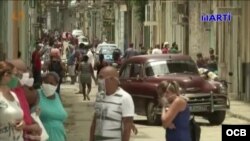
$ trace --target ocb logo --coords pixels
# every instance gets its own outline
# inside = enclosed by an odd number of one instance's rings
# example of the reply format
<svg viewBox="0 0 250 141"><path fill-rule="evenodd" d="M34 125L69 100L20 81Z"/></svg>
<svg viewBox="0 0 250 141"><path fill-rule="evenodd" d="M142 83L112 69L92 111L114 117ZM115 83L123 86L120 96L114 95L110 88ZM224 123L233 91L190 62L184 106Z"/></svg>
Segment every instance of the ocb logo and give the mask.
<svg viewBox="0 0 250 141"><path fill-rule="evenodd" d="M246 133L246 129L227 129L226 131L226 135L229 136L246 136L247 134Z"/></svg>
<svg viewBox="0 0 250 141"><path fill-rule="evenodd" d="M24 11L22 10L18 10L20 11L14 11L12 15L12 19L15 21L18 21L22 20L25 16Z"/></svg>
<svg viewBox="0 0 250 141"><path fill-rule="evenodd" d="M243 141L249 141L250 134L249 133L250 129L250 125L222 125L222 141L234 140L238 141L236 140Z"/></svg>

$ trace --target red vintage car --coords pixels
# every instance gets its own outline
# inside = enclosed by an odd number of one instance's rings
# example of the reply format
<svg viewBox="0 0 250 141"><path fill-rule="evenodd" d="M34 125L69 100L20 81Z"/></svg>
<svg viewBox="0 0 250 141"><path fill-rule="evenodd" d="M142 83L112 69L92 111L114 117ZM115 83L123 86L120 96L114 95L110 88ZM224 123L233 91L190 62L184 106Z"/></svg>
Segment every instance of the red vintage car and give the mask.
<svg viewBox="0 0 250 141"><path fill-rule="evenodd" d="M135 112L139 115L143 115L147 116L147 120L149 124L157 124L161 123L161 107L158 96L156 90L157 85L163 80L172 81L177 81L181 87L181 91L183 95L188 99L188 103L192 114L205 117L212 124L217 125L222 123L225 119L226 111L230 105L226 90L221 83L213 81L208 81L200 76L196 65L190 56L179 54L164 54L160 55L141 55L133 57L125 61L121 68L119 73L121 85L121 87L129 93L130 93L133 98L135 105Z"/></svg>

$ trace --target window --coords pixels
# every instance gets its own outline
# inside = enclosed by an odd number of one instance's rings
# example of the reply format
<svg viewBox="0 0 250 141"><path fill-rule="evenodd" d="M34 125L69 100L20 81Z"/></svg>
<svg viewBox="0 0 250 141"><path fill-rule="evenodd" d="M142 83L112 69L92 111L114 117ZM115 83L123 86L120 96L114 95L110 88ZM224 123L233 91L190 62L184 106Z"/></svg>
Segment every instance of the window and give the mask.
<svg viewBox="0 0 250 141"><path fill-rule="evenodd" d="M167 66L168 64L169 72L172 73L189 73L198 74L198 70L195 63L193 61L187 60L183 61L185 60L178 60L174 61L168 61Z"/></svg>
<svg viewBox="0 0 250 141"><path fill-rule="evenodd" d="M150 21L150 5L149 4L145 6L146 11L145 9L146 13L145 11L146 14L145 15L145 21Z"/></svg>
<svg viewBox="0 0 250 141"><path fill-rule="evenodd" d="M154 18L150 20L152 21L156 21L156 19L157 7L156 2L153 1L152 10L153 14L152 12L153 17L151 18Z"/></svg>
<svg viewBox="0 0 250 141"><path fill-rule="evenodd" d="M139 64L132 64L131 67L130 77L137 77L137 75L140 75L141 70L141 66L143 65Z"/></svg>
<svg viewBox="0 0 250 141"><path fill-rule="evenodd" d="M101 51L99 51L103 54L112 54L114 50L114 48L110 48L106 47L105 48L101 48Z"/></svg>
<svg viewBox="0 0 250 141"><path fill-rule="evenodd" d="M121 74L121 78L129 78L130 74L131 66L131 64L127 64L129 65L126 65Z"/></svg>
<svg viewBox="0 0 250 141"><path fill-rule="evenodd" d="M145 72L147 76L154 76L165 75L171 73L187 73L198 74L198 71L196 65L193 61L187 60L172 60L166 61L162 60L164 61L156 61L148 63L145 68Z"/></svg>
<svg viewBox="0 0 250 141"><path fill-rule="evenodd" d="M166 61L154 61L156 62L151 62L146 65L145 72L147 76L163 75L168 73L169 71L167 66Z"/></svg>

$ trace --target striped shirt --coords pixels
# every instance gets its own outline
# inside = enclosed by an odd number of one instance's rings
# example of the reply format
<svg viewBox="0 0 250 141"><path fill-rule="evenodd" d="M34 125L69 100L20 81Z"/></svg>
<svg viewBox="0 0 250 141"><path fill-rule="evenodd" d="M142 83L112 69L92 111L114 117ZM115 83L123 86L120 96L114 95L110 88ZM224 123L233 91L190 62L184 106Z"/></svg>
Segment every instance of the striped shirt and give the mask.
<svg viewBox="0 0 250 141"><path fill-rule="evenodd" d="M131 96L125 91L121 88L117 88L119 89L113 94L108 96L103 93L105 92L102 92L98 93L96 100L95 110L96 118L95 139L95 141L121 141L122 139L122 118L125 117L133 117L134 115L134 104Z"/></svg>

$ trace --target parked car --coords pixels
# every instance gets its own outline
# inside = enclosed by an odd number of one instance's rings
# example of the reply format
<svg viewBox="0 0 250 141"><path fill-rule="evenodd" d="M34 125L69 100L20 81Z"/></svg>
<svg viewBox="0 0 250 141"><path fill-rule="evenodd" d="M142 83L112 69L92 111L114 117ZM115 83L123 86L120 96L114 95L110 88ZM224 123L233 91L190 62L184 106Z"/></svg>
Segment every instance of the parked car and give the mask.
<svg viewBox="0 0 250 141"><path fill-rule="evenodd" d="M103 44L99 44L96 49L95 54L95 63L99 61L99 54L103 54L104 56L105 61L106 61L110 64L114 63L115 62L114 59L113 54L116 50L116 52L119 51L120 51L120 56L121 54L121 52L117 45L115 44L101 43Z"/></svg>
<svg viewBox="0 0 250 141"><path fill-rule="evenodd" d="M222 123L225 119L226 111L230 105L227 93L226 93L225 89L221 83L214 81L208 81L200 76L196 65L190 56L179 54L163 54L161 55L143 55L135 56L125 61L121 67L119 74L120 77L121 87L129 93L130 93L134 101L135 105L135 112L139 115L146 115L149 124L157 124L161 123L161 107L157 93L156 88L160 82L164 80L171 81L177 81L181 88L181 92L183 96L187 98L191 113L198 116L202 116L206 118L212 124L217 125Z"/></svg>

